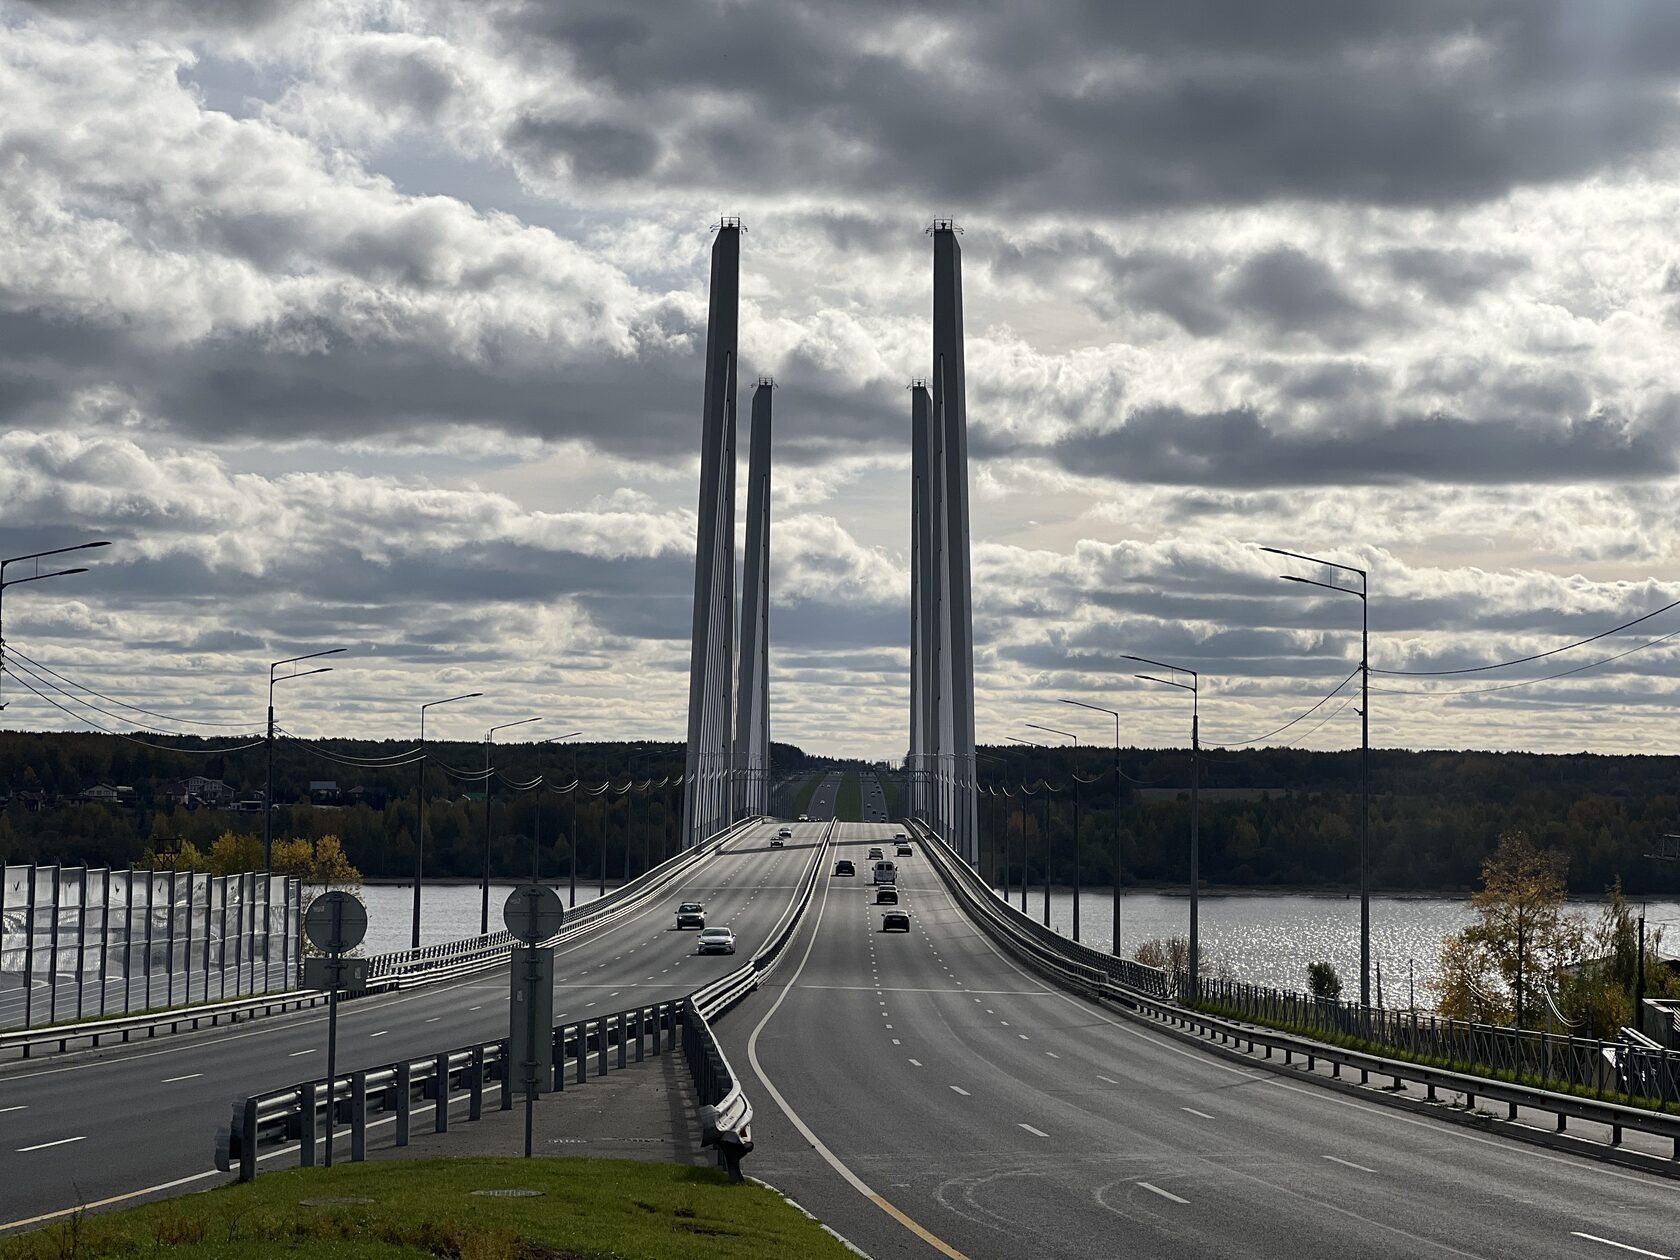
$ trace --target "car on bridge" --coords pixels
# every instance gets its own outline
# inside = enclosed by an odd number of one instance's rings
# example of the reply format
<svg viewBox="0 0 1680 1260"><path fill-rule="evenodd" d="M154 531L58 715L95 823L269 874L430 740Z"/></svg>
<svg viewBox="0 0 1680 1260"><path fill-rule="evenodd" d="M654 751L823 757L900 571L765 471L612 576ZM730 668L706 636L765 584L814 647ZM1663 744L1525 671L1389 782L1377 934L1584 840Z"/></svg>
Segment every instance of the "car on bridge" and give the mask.
<svg viewBox="0 0 1680 1260"><path fill-rule="evenodd" d="M884 857L882 849L877 846L869 848L867 855L867 860L878 860Z"/></svg>
<svg viewBox="0 0 1680 1260"><path fill-rule="evenodd" d="M895 885L881 885L876 889L875 904L882 905L886 904L895 905L899 904L899 894Z"/></svg>
<svg viewBox="0 0 1680 1260"><path fill-rule="evenodd" d="M897 907L883 912L881 932L895 931L910 932L910 918L908 910L902 907Z"/></svg>
<svg viewBox="0 0 1680 1260"><path fill-rule="evenodd" d="M913 856L913 851L911 846L908 842L902 841L897 844L895 851L895 856Z"/></svg>
<svg viewBox="0 0 1680 1260"><path fill-rule="evenodd" d="M701 902L682 902L678 907L676 924L678 931L688 927L705 929L705 912Z"/></svg>
<svg viewBox="0 0 1680 1260"><path fill-rule="evenodd" d="M855 868L854 863L850 860L844 859L840 859L835 862L834 876L855 876Z"/></svg>
<svg viewBox="0 0 1680 1260"><path fill-rule="evenodd" d="M736 950L736 939L732 930L726 927L710 927L701 931L697 944L697 954L721 953L734 954Z"/></svg>
<svg viewBox="0 0 1680 1260"><path fill-rule="evenodd" d="M877 885L888 884L896 884L896 866L894 862L886 859L876 861L873 865L873 883Z"/></svg>
<svg viewBox="0 0 1680 1260"><path fill-rule="evenodd" d="M802 823L811 821L808 814L799 814L797 821Z"/></svg>
<svg viewBox="0 0 1680 1260"><path fill-rule="evenodd" d="M784 826L771 838L769 847L776 848L780 848L785 847L785 841L792 838L792 833L791 828Z"/></svg>

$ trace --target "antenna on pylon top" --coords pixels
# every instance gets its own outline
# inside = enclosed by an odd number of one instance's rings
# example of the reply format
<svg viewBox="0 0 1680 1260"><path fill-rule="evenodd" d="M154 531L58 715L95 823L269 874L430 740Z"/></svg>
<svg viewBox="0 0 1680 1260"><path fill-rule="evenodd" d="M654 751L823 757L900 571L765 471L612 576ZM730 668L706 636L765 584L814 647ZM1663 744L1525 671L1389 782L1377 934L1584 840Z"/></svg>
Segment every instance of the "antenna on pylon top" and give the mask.
<svg viewBox="0 0 1680 1260"><path fill-rule="evenodd" d="M722 215L718 223L711 225L710 231L715 232L725 229L733 228L743 233L747 231L738 215Z"/></svg>
<svg viewBox="0 0 1680 1260"><path fill-rule="evenodd" d="M963 234L963 229L955 223L954 219L936 217L924 231L924 235L932 235L941 231L952 232L959 235Z"/></svg>
<svg viewBox="0 0 1680 1260"><path fill-rule="evenodd" d="M927 389L927 380L924 378L912 378L907 388L912 389L920 388Z"/></svg>
<svg viewBox="0 0 1680 1260"><path fill-rule="evenodd" d="M759 388L777 388L774 378L767 375L757 377L756 386Z"/></svg>

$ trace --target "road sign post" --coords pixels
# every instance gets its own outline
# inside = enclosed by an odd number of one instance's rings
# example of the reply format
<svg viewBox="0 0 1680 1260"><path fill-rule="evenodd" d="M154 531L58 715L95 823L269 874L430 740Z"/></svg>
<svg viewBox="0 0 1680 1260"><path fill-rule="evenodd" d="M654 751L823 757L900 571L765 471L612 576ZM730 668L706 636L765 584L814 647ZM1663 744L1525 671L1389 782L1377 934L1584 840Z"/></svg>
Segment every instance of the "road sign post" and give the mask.
<svg viewBox="0 0 1680 1260"><path fill-rule="evenodd" d="M548 1045L553 1023L553 948L537 945L555 934L564 922L564 910L558 895L548 887L532 883L515 888L504 904L504 922L510 933L524 945L511 951L509 1059L518 1054L526 1101L524 1155L528 1158L533 1155L534 1105L542 1083L540 1048ZM513 1087L511 1070L506 1078L508 1088Z"/></svg>
<svg viewBox="0 0 1680 1260"><path fill-rule="evenodd" d="M305 914L304 928L309 940L326 954L326 958L305 960L305 982L308 987L325 988L329 998L328 1055L326 1089L327 1104L325 1166L332 1167L336 1095L336 1039L338 995L342 989L365 986L368 974L368 959L344 959L343 954L361 943L365 936L368 922L366 909L359 900L347 892L331 891L314 898Z"/></svg>

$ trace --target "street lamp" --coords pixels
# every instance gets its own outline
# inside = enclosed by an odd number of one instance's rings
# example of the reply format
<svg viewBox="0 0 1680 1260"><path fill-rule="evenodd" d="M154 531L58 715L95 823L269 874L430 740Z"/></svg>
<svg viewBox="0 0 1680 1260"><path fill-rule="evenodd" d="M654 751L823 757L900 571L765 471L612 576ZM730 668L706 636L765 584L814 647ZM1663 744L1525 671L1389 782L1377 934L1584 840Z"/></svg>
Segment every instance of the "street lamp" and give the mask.
<svg viewBox="0 0 1680 1260"><path fill-rule="evenodd" d="M1080 886L1081 878L1080 855L1080 805L1078 763L1079 738L1075 734L1033 723L1025 723L1030 727L1072 739L1076 750L1072 773L1074 813L1074 874L1072 916L1072 935L1075 942L1080 940Z"/></svg>
<svg viewBox="0 0 1680 1260"><path fill-rule="evenodd" d="M420 948L421 916L421 902L423 875L423 861L426 826L426 805L424 795L424 778L426 765L425 742L425 725L426 711L429 707L482 697L483 693L469 693L441 700L428 702L420 706L420 725L417 792L416 867L412 913L411 948Z"/></svg>
<svg viewBox="0 0 1680 1260"><path fill-rule="evenodd" d="M1120 812L1119 807L1121 778L1120 763L1120 714L1116 711L1078 700L1063 698L1061 702L1110 715L1115 719L1115 786L1113 832L1113 873L1114 884L1112 892L1112 953L1117 957L1122 956L1121 885L1122 856L1120 834Z"/></svg>
<svg viewBox="0 0 1680 1260"><path fill-rule="evenodd" d="M275 682L286 681L331 671L330 667L321 667L276 678L275 671L279 666L341 653L347 649L341 647L289 658L271 664L268 691L266 742L266 757L267 765L264 804L264 872L272 872L271 831L273 804L273 761L275 722L273 698Z"/></svg>
<svg viewBox="0 0 1680 1260"><path fill-rule="evenodd" d="M1049 819L1048 798L1050 789L1046 779L1041 775L1040 782L1043 795L1041 814L1041 830L1044 842L1043 903L1042 917L1044 926L1050 926L1050 869L1052 852L1049 831ZM1022 911L1026 911L1026 842L1024 825L1026 817L1025 781L1023 776L1022 789L1023 870L1022 881ZM1043 749L1046 745L1033 741L1012 737L1006 737L1015 742Z"/></svg>
<svg viewBox="0 0 1680 1260"><path fill-rule="evenodd" d="M1150 675L1137 675L1138 679L1189 691L1192 696L1192 764L1190 862L1190 907L1188 964L1193 993L1199 998L1200 989L1199 980L1199 676L1196 671L1128 654L1122 654L1122 658L1169 671L1169 677L1163 678ZM1191 681L1187 684L1177 680L1177 674L1187 675Z"/></svg>
<svg viewBox="0 0 1680 1260"><path fill-rule="evenodd" d="M86 567L75 567L41 573L37 564L35 573L25 577L5 580L4 572L7 565L82 550L102 548L111 545L107 539L0 559L0 710L6 708L3 700L4 650L3 617L3 592L8 586L87 572Z"/></svg>
<svg viewBox="0 0 1680 1260"><path fill-rule="evenodd" d="M544 720L540 717L530 717L490 727L485 735L485 773L484 780L485 802L485 859L484 874L481 883L481 935L488 935L489 886L491 867L491 797L493 774L491 760L493 735L498 730Z"/></svg>
<svg viewBox="0 0 1680 1260"><path fill-rule="evenodd" d="M1368 861L1370 805L1369 750L1368 572L1363 569L1272 547L1260 547L1265 552L1302 560L1358 576L1361 584L1359 589L1292 575L1280 575L1286 580L1358 597L1361 603L1362 622L1361 633L1361 783L1360 884L1361 908L1360 951L1361 961L1361 1006L1370 1006L1371 957L1370 943L1369 865Z"/></svg>
<svg viewBox="0 0 1680 1260"><path fill-rule="evenodd" d="M540 824L543 795L546 785L543 779L539 757L539 771L537 792L533 823L532 858L533 856L532 881L537 883L540 878ZM566 734L549 737L536 742L540 744L564 741L579 735L582 731L575 731Z"/></svg>

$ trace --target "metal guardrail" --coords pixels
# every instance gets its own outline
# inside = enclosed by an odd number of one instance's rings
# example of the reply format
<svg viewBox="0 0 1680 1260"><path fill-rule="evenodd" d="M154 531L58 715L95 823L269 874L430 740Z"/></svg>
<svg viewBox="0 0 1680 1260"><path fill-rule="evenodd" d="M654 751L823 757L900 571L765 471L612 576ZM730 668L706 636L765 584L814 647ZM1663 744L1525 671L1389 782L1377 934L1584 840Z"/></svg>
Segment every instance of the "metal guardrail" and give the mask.
<svg viewBox="0 0 1680 1260"><path fill-rule="evenodd" d="M172 1033L184 1026L197 1030L204 1021L215 1027L223 1017L236 1024L240 1017L310 1008L327 1000L324 993L312 989L281 992L160 1011L33 1029L22 1029L0 1033L0 1052L21 1048L23 1058L29 1058L32 1049L55 1044L60 1052L65 1051L70 1042L86 1039L97 1049L103 1038L120 1037L123 1043L130 1042L132 1034L144 1032L149 1039L165 1028Z"/></svg>
<svg viewBox="0 0 1680 1260"><path fill-rule="evenodd" d="M368 1130L384 1112L395 1125L394 1146L410 1144L414 1114L432 1111L434 1133L448 1132L451 1102L466 1096L468 1121L480 1120L486 1093L500 1091L500 1110L511 1110L516 1089L509 1087L509 1076L518 1068L504 1038L338 1076L330 1088L334 1125L347 1125L353 1162L365 1159ZM569 1076L575 1085L585 1084L593 1067L595 1076L606 1076L612 1059L620 1067L671 1051L689 999L675 999L575 1021L553 1029L548 1067L550 1090L563 1093ZM264 1146L281 1150L296 1141L299 1167L314 1166L329 1102L328 1082L319 1078L234 1101L229 1125L216 1135L215 1163L224 1172L237 1168L241 1182L255 1177Z"/></svg>
<svg viewBox="0 0 1680 1260"><path fill-rule="evenodd" d="M1239 982L1202 978L1197 1003L1222 1008L1218 1013L1299 1031L1351 1037L1405 1055L1452 1062L1469 1073L1508 1074L1545 1088L1590 1089L1601 1099L1606 1092L1623 1093L1658 1107L1680 1104L1680 1054L1628 1028L1614 1041L1573 1035L1567 1031L1544 1031L1453 1019L1401 1009L1374 1007ZM1189 992L1189 976L1178 974L1179 993Z"/></svg>
<svg viewBox="0 0 1680 1260"><path fill-rule="evenodd" d="M1300 1060L1315 1083L1349 1090L1367 1085L1372 1076L1388 1078L1390 1088L1361 1091L1361 1097L1412 1108L1438 1102L1439 1090L1464 1096L1465 1110L1443 1113L1452 1119L1479 1114L1490 1123L1495 1117L1475 1111L1478 1098L1506 1105L1506 1121L1516 1121L1520 1108L1552 1115L1556 1134L1567 1134L1570 1119L1599 1124L1609 1130L1608 1144L1580 1142L1576 1148L1650 1171L1680 1177L1680 1116L1353 1050L1234 1021L1183 1006L1168 997L1112 979L1082 958L1091 951L1055 934L1052 942L1022 928L1020 912L1005 907L941 839L924 826L911 822L936 867L981 929L1053 983L1113 1003L1170 1029L1216 1053L1242 1060L1258 1055L1269 1061L1280 1052L1286 1067ZM1624 1135L1630 1131L1670 1142L1671 1155L1667 1159L1623 1148ZM1424 1103L1396 1096L1408 1082L1424 1087ZM1541 1131L1514 1124L1504 1131L1527 1140L1540 1140ZM1341 1078L1343 1069L1360 1072L1358 1086ZM1320 1063L1331 1066L1330 1077L1311 1075ZM1177 978L1161 972L1173 992Z"/></svg>
<svg viewBox="0 0 1680 1260"><path fill-rule="evenodd" d="M479 1120L486 1090L500 1090L500 1110L511 1110L515 1091L507 1085L513 1066L505 1038L340 1076L329 1087L324 1077L234 1101L229 1124L216 1135L216 1166L224 1172L237 1168L241 1182L255 1177L262 1148L298 1143L299 1166L313 1166L331 1093L335 1120L349 1125L352 1161L364 1160L371 1117L390 1112L395 1126L395 1146L409 1145L416 1101L431 1107L435 1133L448 1131L450 1099L463 1090L468 1100L468 1120ZM626 1067L633 1047L635 1063L674 1048L677 1027L699 1100L703 1144L716 1147L733 1180L740 1180L739 1159L751 1151L752 1108L709 1023L744 997L776 962L811 899L833 829L831 823L792 902L762 948L746 964L686 997L568 1023L553 1030L549 1066L552 1090L563 1092L568 1072L582 1085L593 1060L596 1076L606 1075L615 1051L617 1067ZM738 829L733 827L718 843L726 842Z"/></svg>
<svg viewBox="0 0 1680 1260"><path fill-rule="evenodd" d="M310 1008L326 1002L325 992L295 989L211 1004L54 1026L0 1033L0 1052L19 1048L27 1059L33 1049L55 1045L63 1053L70 1042L86 1040L97 1049L101 1038L120 1036L123 1043L142 1031L150 1038L162 1030L177 1031L184 1026L197 1030L206 1019L214 1028L224 1016L234 1023L241 1017ZM357 997L380 991L439 983L483 970L506 960L513 940L509 933L498 933L383 955L372 959L370 988L343 996ZM578 911L564 930L545 944L563 944L632 912L699 861L762 820L755 818L738 822L706 844L686 850Z"/></svg>

